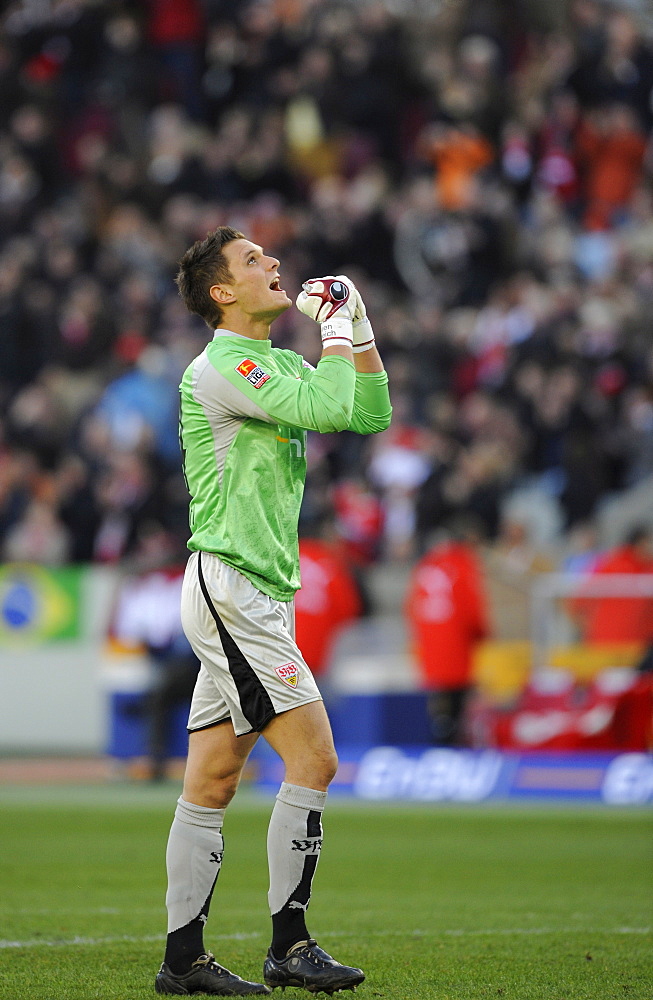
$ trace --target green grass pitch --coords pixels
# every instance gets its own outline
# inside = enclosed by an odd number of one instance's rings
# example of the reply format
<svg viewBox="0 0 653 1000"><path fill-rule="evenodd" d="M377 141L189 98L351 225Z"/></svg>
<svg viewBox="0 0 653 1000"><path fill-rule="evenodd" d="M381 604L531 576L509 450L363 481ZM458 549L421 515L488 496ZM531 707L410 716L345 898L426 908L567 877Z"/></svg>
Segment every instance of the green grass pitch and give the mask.
<svg viewBox="0 0 653 1000"><path fill-rule="evenodd" d="M651 810L542 805L441 806L355 803L332 797L325 814L325 844L309 913L309 926L322 945L343 961L363 966L368 977L357 993L357 1000L609 1000L651 1000L653 996L653 826ZM130 1000L154 996L153 979L162 957L165 927L165 843L178 788L174 782L157 787L118 783L104 787L39 789L13 786L0 789L0 999L5 1000ZM271 801L242 788L229 811L225 828L225 862L214 898L205 940L219 961L245 977L258 979L268 942L266 832ZM285 997L309 997L304 991L290 989Z"/></svg>

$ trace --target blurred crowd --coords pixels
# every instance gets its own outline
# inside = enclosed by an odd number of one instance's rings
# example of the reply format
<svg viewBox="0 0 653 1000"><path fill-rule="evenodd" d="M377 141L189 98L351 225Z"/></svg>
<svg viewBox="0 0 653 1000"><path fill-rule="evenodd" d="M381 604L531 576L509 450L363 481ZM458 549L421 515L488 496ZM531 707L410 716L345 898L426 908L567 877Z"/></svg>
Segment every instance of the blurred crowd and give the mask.
<svg viewBox="0 0 653 1000"><path fill-rule="evenodd" d="M201 321L187 314L172 282L183 250L218 224L234 225L280 259L284 286L293 297L306 277L346 272L361 288L390 377L394 417L390 430L371 440L348 434L313 438L301 531L311 535L331 513L336 534L357 564L417 558L434 530L459 513L475 518L492 545L516 545L563 546L593 523L606 500L633 490L653 475L653 26L645 4L599 0L438 0L25 0L4 5L0 18L0 557L10 561L119 563L132 555L154 523L182 542L187 538L187 499L177 441L177 387L183 370L211 336ZM321 347L313 324L294 309L275 322L274 341L316 362Z"/></svg>

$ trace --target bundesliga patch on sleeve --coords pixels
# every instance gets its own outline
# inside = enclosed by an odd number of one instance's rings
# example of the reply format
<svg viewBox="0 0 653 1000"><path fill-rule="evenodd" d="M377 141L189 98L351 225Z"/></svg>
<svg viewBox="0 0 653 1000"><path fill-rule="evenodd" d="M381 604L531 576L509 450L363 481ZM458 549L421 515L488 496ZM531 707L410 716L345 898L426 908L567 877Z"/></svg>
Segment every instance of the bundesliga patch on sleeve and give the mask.
<svg viewBox="0 0 653 1000"><path fill-rule="evenodd" d="M249 359L245 359L234 369L256 388L261 387L271 376L264 372L259 365Z"/></svg>

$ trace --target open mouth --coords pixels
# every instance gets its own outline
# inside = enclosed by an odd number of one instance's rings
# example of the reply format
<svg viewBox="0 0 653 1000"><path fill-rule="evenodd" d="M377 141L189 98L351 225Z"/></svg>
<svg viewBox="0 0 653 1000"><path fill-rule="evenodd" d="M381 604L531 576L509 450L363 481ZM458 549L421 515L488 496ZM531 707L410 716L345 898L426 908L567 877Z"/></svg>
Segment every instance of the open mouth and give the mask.
<svg viewBox="0 0 653 1000"><path fill-rule="evenodd" d="M278 276L273 279L273 280L270 284L270 289L274 291L283 291L280 284L280 280Z"/></svg>

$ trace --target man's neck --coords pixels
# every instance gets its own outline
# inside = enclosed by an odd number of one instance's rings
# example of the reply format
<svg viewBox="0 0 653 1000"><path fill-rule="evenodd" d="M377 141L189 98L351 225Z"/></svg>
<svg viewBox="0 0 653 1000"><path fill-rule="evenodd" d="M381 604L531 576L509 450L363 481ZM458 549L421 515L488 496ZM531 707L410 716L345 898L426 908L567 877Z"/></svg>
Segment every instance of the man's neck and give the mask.
<svg viewBox="0 0 653 1000"><path fill-rule="evenodd" d="M254 340L262 341L269 339L270 333L270 322L252 320L250 317L238 317L234 316L225 319L222 324L216 327L216 331L223 331L233 333Z"/></svg>

